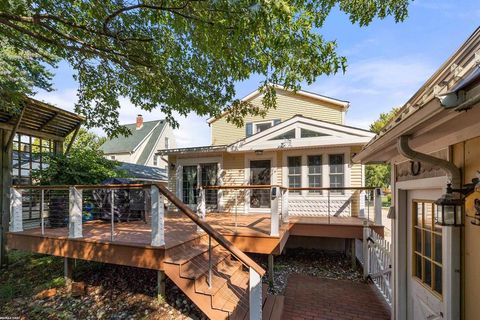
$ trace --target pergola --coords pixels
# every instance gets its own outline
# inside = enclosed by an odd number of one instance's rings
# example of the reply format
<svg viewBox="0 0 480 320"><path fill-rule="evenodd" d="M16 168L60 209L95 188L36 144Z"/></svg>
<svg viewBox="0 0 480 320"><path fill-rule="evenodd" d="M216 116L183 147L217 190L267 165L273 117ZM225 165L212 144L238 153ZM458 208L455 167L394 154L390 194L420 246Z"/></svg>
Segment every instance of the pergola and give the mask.
<svg viewBox="0 0 480 320"><path fill-rule="evenodd" d="M29 175L32 170L32 141L39 145L40 150L44 149L56 153L63 153L63 142L70 133L75 132L70 142L73 142L84 118L75 114L31 98L25 97L19 112L0 110L0 142L1 150L0 154L2 190L2 197L0 197L0 205L2 212L0 223L0 267L6 263L6 233L9 227L10 213L10 188L13 180L12 173L18 168L19 176ZM71 143L67 146L66 153L70 149ZM24 170L25 165L29 168Z"/></svg>

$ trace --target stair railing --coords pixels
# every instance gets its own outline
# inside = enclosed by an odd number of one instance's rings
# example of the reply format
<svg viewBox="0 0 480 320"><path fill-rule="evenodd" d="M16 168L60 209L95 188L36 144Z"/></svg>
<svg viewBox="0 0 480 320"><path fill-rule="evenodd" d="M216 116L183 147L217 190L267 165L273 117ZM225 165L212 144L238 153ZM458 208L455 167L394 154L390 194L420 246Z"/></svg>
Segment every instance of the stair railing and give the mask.
<svg viewBox="0 0 480 320"><path fill-rule="evenodd" d="M265 274L265 270L243 252L237 248L222 235L198 216L191 208L184 203L174 194L164 186L160 184L155 184L159 191L179 210L189 218L209 236L209 271L208 276L209 285L211 285L212 268L211 247L211 240L212 238L221 246L225 249L244 265L249 269L249 313L250 319L262 319L262 288L261 277Z"/></svg>

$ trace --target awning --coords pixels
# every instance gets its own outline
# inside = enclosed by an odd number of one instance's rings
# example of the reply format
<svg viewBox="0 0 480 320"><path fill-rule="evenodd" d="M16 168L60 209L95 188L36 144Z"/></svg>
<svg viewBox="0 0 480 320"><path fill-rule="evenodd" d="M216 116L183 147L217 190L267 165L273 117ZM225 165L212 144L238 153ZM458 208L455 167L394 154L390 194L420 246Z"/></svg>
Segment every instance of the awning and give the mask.
<svg viewBox="0 0 480 320"><path fill-rule="evenodd" d="M19 133L54 140L62 140L83 123L83 117L31 98L26 97L25 102L24 111L20 113L15 113L8 111L0 110L0 129L14 130L17 126L16 132ZM18 123L20 117L20 123Z"/></svg>

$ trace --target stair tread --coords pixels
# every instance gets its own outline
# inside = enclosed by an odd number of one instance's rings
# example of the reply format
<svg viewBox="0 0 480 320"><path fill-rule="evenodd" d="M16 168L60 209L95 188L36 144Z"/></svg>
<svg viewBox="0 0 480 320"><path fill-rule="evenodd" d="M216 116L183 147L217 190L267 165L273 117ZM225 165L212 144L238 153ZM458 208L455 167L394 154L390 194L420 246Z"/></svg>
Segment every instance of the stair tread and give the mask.
<svg viewBox="0 0 480 320"><path fill-rule="evenodd" d="M167 253L167 257L165 258L165 262L173 263L177 264L181 264L185 263L199 255L208 251L209 245L204 243L199 243L201 244L196 244L192 246L188 247L175 248L175 249ZM212 244L212 248L216 247L216 244L214 247Z"/></svg>
<svg viewBox="0 0 480 320"><path fill-rule="evenodd" d="M195 280L195 289L197 293L207 294L212 295L216 294L223 286L228 280L225 277L212 274L212 283L210 287L209 288L208 281L208 274L205 275Z"/></svg>
<svg viewBox="0 0 480 320"><path fill-rule="evenodd" d="M212 302L213 307L224 311L233 312L241 302L243 302L241 308L245 308L245 297L247 301L246 305L248 309L248 286L249 276L248 272L240 269L232 276L231 275L230 282L225 284L213 297Z"/></svg>
<svg viewBox="0 0 480 320"><path fill-rule="evenodd" d="M221 274L229 277L231 276L239 269L242 267L242 263L236 260L230 259L224 259L223 261L218 264L217 263L216 270Z"/></svg>
<svg viewBox="0 0 480 320"><path fill-rule="evenodd" d="M180 266L180 275L186 278L197 279L201 277L208 272L209 265L208 258L208 249L207 252L198 255L188 261L184 263ZM223 260L227 258L230 254L228 251L219 246L215 246L217 247L212 248L212 266L214 266Z"/></svg>
<svg viewBox="0 0 480 320"><path fill-rule="evenodd" d="M230 320L248 320L249 314L249 299L248 294L243 297L242 296L241 303L247 308L240 308L233 311L229 317ZM268 296L268 285L264 283L262 285L262 310L263 310L266 301ZM262 312L262 316L264 314L263 311Z"/></svg>

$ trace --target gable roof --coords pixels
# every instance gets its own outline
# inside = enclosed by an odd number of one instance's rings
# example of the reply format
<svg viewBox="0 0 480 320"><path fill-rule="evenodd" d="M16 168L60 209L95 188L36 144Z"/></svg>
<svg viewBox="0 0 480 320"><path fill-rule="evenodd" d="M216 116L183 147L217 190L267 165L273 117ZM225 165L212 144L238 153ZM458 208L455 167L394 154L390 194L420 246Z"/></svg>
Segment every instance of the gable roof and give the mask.
<svg viewBox="0 0 480 320"><path fill-rule="evenodd" d="M285 148L303 148L314 147L318 148L323 147L358 145L362 145L368 142L375 135L372 132L357 128L305 117L300 115L296 115L290 119L273 126L268 129L238 141L228 146L228 152L236 152ZM303 130L316 134L315 136L301 137L302 131Z"/></svg>
<svg viewBox="0 0 480 320"><path fill-rule="evenodd" d="M294 93L300 96L311 98L317 100L321 102L325 102L337 105L343 108L345 112L348 108L351 102L344 100L342 100L326 96L311 92L303 90L298 90L294 92L290 90L285 89L282 85L273 85L276 89ZM251 100L262 93L257 89L244 97L240 100L244 102ZM220 116L216 117L212 117L207 120L207 123L210 124L223 117L228 113L228 107Z"/></svg>
<svg viewBox="0 0 480 320"><path fill-rule="evenodd" d="M143 122L143 126L138 130L136 128L136 123L123 125L130 130L132 134L126 137L120 136L107 140L100 148L105 154L109 154L128 153L134 152L139 146L149 135L154 129L156 134L158 131L159 135L165 125L165 120L157 120L153 121L149 121ZM153 137L153 133L152 135L149 137ZM158 136L155 138L158 139Z"/></svg>

